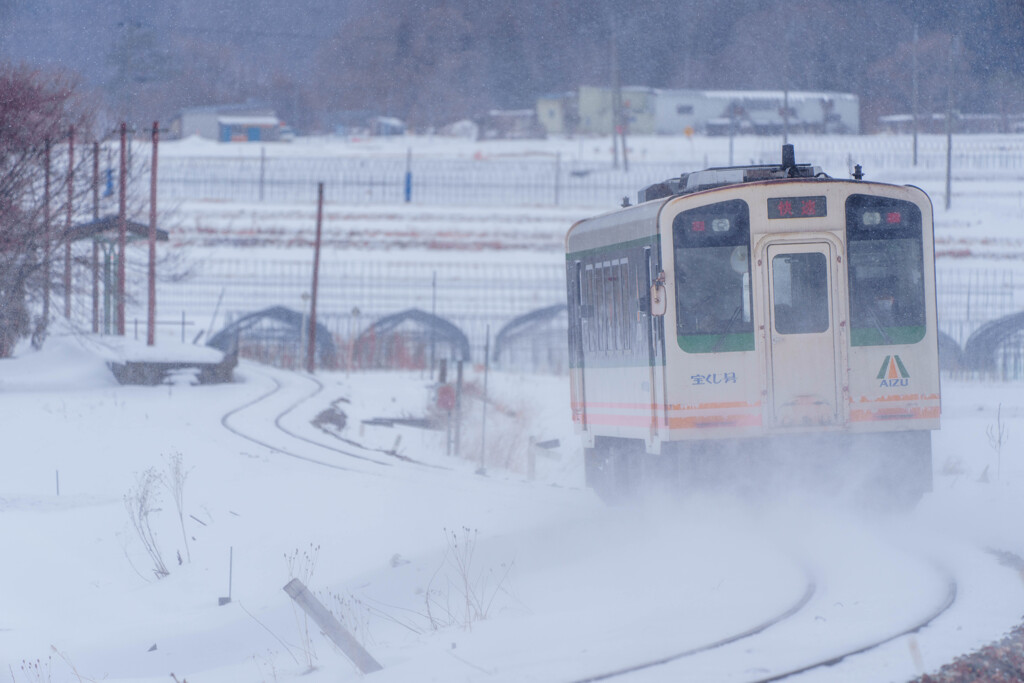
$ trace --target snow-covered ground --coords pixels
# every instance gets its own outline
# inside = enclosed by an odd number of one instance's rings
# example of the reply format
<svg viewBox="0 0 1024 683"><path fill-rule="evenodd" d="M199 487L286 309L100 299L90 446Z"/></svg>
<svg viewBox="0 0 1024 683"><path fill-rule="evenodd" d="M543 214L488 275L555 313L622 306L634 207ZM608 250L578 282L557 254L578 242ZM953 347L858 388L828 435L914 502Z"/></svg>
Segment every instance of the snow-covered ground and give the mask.
<svg viewBox="0 0 1024 683"><path fill-rule="evenodd" d="M420 418L436 412L427 373L291 373L244 362L231 385L119 387L104 362L128 348L57 325L41 352L21 345L14 358L0 361L0 676L21 681L198 681L357 681L363 677L302 613L281 588L299 577L385 668L366 677L381 681L580 681L640 666L612 680L762 680L901 633L947 604L954 583L955 601L925 629L803 676L802 680L907 680L1001 637L1024 616L1024 576L1014 560L1024 556L1024 395L1018 383L943 382L943 429L935 435L935 489L910 514L867 515L828 501L773 495L742 497L708 493L684 500L656 499L632 508L607 508L583 487L582 456L569 424L567 378L490 372L485 424L481 369L469 369L459 457L447 454L447 433L373 418ZM889 179L924 185L937 204L937 240L973 250L939 258L941 271L990 265L1020 268L1018 231L1024 217L1011 180L993 183L999 196L965 194L948 214L941 209L941 177ZM514 210L545 224L574 209ZM989 437L1001 424L1008 437L1000 452ZM148 509L140 534L128 512ZM157 347L176 354L172 332ZM467 259L520 258L527 251ZM743 638L708 651L704 647L739 636ZM558 439L555 449L532 445Z"/></svg>
<svg viewBox="0 0 1024 683"><path fill-rule="evenodd" d="M354 667L295 609L281 587L297 576L346 624L385 668L371 677L381 681L522 680L571 681L678 654L750 628L788 609L805 593L811 575L817 592L798 615L738 646L638 671L623 680L753 680L906 628L941 603L950 575L958 582L957 602L933 625L910 638L806 676L810 680L904 680L1000 637L1024 615L1024 585L1018 570L1000 564L991 550L1024 555L1024 459L1014 444L1024 428L1024 403L1018 385L945 383L944 428L936 437L936 489L907 517L856 516L821 501L744 503L724 495L609 510L582 486L580 451L568 427L565 378L490 374L485 475L478 475L482 403L468 400L462 431L464 459L445 456L445 432L364 424L370 418L422 417L430 411L429 378L418 373L296 374L243 363L235 385L121 387L104 367L96 340L58 332L40 353L24 349L1 367L0 414L5 415L0 540L6 551L1 567L0 660L13 681L169 680L169 672L193 681L358 680ZM150 491L150 525L169 574L160 580L125 507L139 499L144 472L161 475ZM999 407L1011 440L999 459L986 436ZM535 449L536 480L526 477L530 440L560 439L557 449ZM181 518L173 496L175 459L184 471ZM332 406L346 416L321 429L313 418ZM46 676L22 670L39 660Z"/></svg>

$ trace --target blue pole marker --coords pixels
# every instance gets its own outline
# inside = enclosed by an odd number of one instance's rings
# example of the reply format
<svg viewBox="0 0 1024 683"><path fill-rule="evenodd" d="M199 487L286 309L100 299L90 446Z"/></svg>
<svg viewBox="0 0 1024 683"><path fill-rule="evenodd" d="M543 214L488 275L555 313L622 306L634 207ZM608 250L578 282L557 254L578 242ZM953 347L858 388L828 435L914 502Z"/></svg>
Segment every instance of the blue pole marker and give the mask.
<svg viewBox="0 0 1024 683"><path fill-rule="evenodd" d="M407 203L411 202L412 188L412 173L411 169L412 155L412 151L410 147L407 151L407 159L404 188L404 201Z"/></svg>

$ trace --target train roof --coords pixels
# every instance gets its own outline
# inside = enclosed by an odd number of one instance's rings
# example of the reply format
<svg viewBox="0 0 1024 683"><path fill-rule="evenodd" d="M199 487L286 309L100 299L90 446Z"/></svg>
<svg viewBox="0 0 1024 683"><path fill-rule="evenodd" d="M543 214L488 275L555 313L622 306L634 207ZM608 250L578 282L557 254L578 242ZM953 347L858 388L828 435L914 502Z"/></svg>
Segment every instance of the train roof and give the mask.
<svg viewBox="0 0 1024 683"><path fill-rule="evenodd" d="M705 190L750 182L796 178L828 178L819 167L808 164L795 164L794 146L787 144L782 147L782 162L778 165L759 165L724 167L715 167L693 172L681 174L678 178L673 178L645 187L638 192L638 204L658 199L684 195Z"/></svg>
<svg viewBox="0 0 1024 683"><path fill-rule="evenodd" d="M573 253L604 246L611 243L650 238L658 233L657 217L662 209L671 199L707 190L771 181L808 179L820 181L845 182L834 178L823 172L820 167L809 164L796 164L793 146L786 144L782 150L782 163L778 165L757 165L710 168L682 174L678 177L648 186L639 191L637 204L631 205L625 197L621 207L596 216L582 219L572 225L565 237L566 253ZM863 181L863 176L860 165L856 165L853 177L855 181ZM910 185L901 187L911 188L928 198L920 189ZM897 186L877 182L871 184Z"/></svg>

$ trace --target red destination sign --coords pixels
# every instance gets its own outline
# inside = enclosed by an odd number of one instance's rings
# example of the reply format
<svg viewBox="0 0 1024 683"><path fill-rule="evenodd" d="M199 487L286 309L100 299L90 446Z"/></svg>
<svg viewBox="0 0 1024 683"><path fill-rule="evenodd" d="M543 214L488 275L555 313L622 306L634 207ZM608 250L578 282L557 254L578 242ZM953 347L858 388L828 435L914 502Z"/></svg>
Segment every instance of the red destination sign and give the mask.
<svg viewBox="0 0 1024 683"><path fill-rule="evenodd" d="M823 217L827 215L827 205L825 196L810 196L808 197L785 197L769 198L767 206L769 219L804 218L817 217Z"/></svg>

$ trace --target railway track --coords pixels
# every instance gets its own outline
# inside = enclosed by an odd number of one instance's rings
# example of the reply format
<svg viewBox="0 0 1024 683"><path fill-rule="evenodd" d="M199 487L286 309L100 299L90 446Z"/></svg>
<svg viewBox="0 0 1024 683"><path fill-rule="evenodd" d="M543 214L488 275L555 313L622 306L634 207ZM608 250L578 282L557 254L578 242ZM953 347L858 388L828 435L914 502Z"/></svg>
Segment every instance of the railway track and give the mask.
<svg viewBox="0 0 1024 683"><path fill-rule="evenodd" d="M265 448L271 452L281 454L327 467L347 471L352 471L351 467L345 467L337 463L326 461L296 452L290 449L270 443L266 439L255 436L249 430L244 430L232 424L232 418L266 401L282 390L282 385L276 378L268 377L273 384L272 388L248 402L229 411L222 416L220 421L223 427L233 434L245 440ZM275 426L280 416L280 412L274 419ZM290 405L289 410L294 407Z"/></svg>
<svg viewBox="0 0 1024 683"><path fill-rule="evenodd" d="M904 591L915 595L906 601L894 600L891 605L871 593L872 583L851 580L857 573L840 569L838 582L833 571L840 562L831 557L832 567L806 569L803 591L777 613L712 641L639 662L629 663L573 679L573 683L620 680L632 683L660 680L715 680L766 683L784 680L842 680L843 671L858 671L857 657L866 656L892 657L893 649L885 649L938 623L940 632L951 628L943 617L956 605L960 589L952 572L919 556L903 557L893 548L883 548L876 558L868 556L868 562L892 563L899 575L893 586L881 586L882 591L900 597ZM378 476L402 476L418 466L437 470L437 466L405 458L389 461L398 455L367 447L330 432L305 434L294 421L307 419L300 407L323 396L328 389L318 378L248 365L246 370L266 384L259 395L222 415L221 424L230 432L269 451L338 470ZM875 604L876 612L859 606L861 601ZM883 566L878 575L887 576L890 568ZM340 443L326 443L321 439L334 439Z"/></svg>
<svg viewBox="0 0 1024 683"><path fill-rule="evenodd" d="M881 627L882 634L853 636L847 644L840 642L847 628L840 622L835 633L821 635L837 641L820 645L807 643L807 634L816 631L815 625L822 625L828 621L822 614L829 614L829 606L841 603L831 591L819 588L833 582L828 575L809 577L803 595L788 608L756 625L706 644L673 654L574 680L573 683L589 683L608 680L636 682L671 680L697 680L736 681L746 683L770 683L824 670L839 672L835 667L850 658L877 650L899 639L921 632L949 611L957 601L958 589L956 579L943 568L931 565L932 581L939 575L942 588L937 596L910 621L889 628ZM893 617L888 623L897 622L901 615L894 608ZM815 653L804 657L800 651L810 649Z"/></svg>
<svg viewBox="0 0 1024 683"><path fill-rule="evenodd" d="M812 580L808 579L803 593L796 601L781 612L749 628L710 643L664 657L574 681L573 683L590 683L617 678L667 664L675 661L720 648L755 636L793 616L805 608L814 595L817 589L816 583Z"/></svg>
<svg viewBox="0 0 1024 683"><path fill-rule="evenodd" d="M834 667L848 658L875 650L900 638L915 634L923 630L948 611L956 601L958 591L958 587L954 578L950 576L947 579L947 589L944 597L934 610L916 623L905 629L890 635L886 635L862 645L822 659L775 674L765 677L756 679L749 683L770 683L786 679L825 667Z"/></svg>
<svg viewBox="0 0 1024 683"><path fill-rule="evenodd" d="M324 391L324 384L314 377L288 372L289 378L297 378L311 385L312 389L281 405L273 405L272 401L286 390L285 386L277 375L283 372L247 364L246 370L264 378L272 384L271 388L250 401L229 411L222 416L221 423L224 428L239 437L274 452L326 467L369 474L380 474L383 468L393 467L396 462L390 462L384 458L430 468L437 467L394 452L365 447L351 440L331 435L336 440L348 446L343 447L318 440L304 435L286 425L285 420L301 405L312 400ZM291 443L283 446L260 429L244 428L240 416L258 407L269 406L270 414L266 419L270 421L275 431L286 436ZM297 444L313 447L315 452L331 454L342 458L327 459L301 452Z"/></svg>

